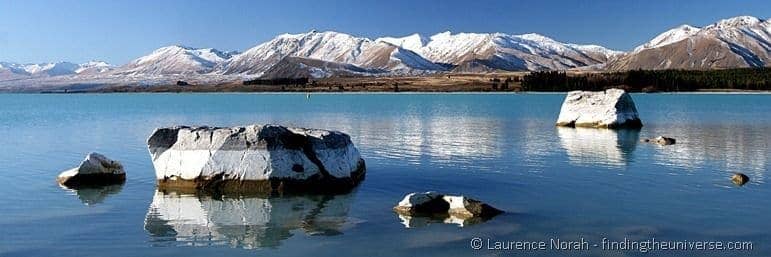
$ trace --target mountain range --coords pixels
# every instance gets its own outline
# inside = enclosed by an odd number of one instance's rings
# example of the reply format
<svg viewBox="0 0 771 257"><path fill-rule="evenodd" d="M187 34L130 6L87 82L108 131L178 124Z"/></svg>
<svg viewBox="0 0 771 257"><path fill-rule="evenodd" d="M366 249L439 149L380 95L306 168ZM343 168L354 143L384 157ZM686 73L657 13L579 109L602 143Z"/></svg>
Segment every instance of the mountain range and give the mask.
<svg viewBox="0 0 771 257"><path fill-rule="evenodd" d="M771 65L771 21L763 20L749 16L740 16L722 20L702 28L685 25L679 26L665 32L621 57L608 62L605 68L611 70L646 69L719 69L741 67L766 67Z"/></svg>
<svg viewBox="0 0 771 257"><path fill-rule="evenodd" d="M113 70L114 67L105 62L99 61L90 61L85 63L79 64L68 62L45 63L35 64L21 64L6 62L0 62L0 80L4 80L34 77L43 77L69 75L82 74L87 74L104 73Z"/></svg>
<svg viewBox="0 0 771 257"><path fill-rule="evenodd" d="M564 43L536 33L517 35L498 33L459 33L443 32L427 37L417 34L401 37L385 37L372 39L331 31L281 35L242 52L217 50L212 48L195 48L176 45L163 47L121 66L114 66L98 60L80 64L65 62L34 64L23 64L0 62L0 84L71 83L120 83L129 81L141 84L166 83L174 79L191 78L202 81L222 81L254 78L356 76L422 75L444 72L481 72L559 70L698 69L717 69L739 67L763 67L771 65L771 22L749 16L740 16L718 21L702 28L684 25L669 30L628 52L614 51L601 46Z"/></svg>

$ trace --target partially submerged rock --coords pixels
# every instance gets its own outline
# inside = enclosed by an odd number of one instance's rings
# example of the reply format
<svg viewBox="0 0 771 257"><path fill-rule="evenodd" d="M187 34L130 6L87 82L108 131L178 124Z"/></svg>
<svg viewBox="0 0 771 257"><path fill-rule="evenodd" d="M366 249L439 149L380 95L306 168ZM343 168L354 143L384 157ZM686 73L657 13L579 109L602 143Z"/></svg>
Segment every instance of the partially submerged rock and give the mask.
<svg viewBox="0 0 771 257"><path fill-rule="evenodd" d="M662 136L657 136L659 137L648 139L644 139L640 141L654 143L661 145L672 145L676 143L676 139Z"/></svg>
<svg viewBox="0 0 771 257"><path fill-rule="evenodd" d="M287 191L302 192L345 192L353 188L364 178L365 164L358 151L346 134L334 131L298 128L291 128L275 125L251 125L244 127L218 128L214 127L190 127L182 126L156 129L148 141L148 146L156 173L159 187L182 188L193 188L198 190L228 192L283 192Z"/></svg>
<svg viewBox="0 0 771 257"><path fill-rule="evenodd" d="M742 186L748 182L749 182L750 178L746 175L742 173L735 173L731 178L732 182L737 185Z"/></svg>
<svg viewBox="0 0 771 257"><path fill-rule="evenodd" d="M60 173L57 178L57 182L67 187L73 188L85 186L95 186L119 184L125 181L126 176L122 165L117 161L112 160L98 153L89 153L78 167Z"/></svg>
<svg viewBox="0 0 771 257"><path fill-rule="evenodd" d="M578 127L611 128L638 128L642 127L642 123L640 119L635 105L630 95L623 90L619 89L608 89L608 90L596 92L590 91L572 91L568 93L562 105L556 126Z"/></svg>
<svg viewBox="0 0 771 257"><path fill-rule="evenodd" d="M480 201L463 196L457 196L440 194L435 192L426 192L422 193L411 193L405 196L393 209L399 215L403 222L408 227L415 226L413 223L414 217L429 217L442 220L446 223L453 223L461 225L466 224L465 220L472 220L476 222L482 221L493 217L502 213L502 211Z"/></svg>

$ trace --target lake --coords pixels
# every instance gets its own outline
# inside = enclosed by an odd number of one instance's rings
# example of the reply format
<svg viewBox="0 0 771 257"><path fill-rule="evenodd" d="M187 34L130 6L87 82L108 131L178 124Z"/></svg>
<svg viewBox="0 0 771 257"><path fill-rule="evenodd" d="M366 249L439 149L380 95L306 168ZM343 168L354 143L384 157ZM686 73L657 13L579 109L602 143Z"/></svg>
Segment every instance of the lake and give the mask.
<svg viewBox="0 0 771 257"><path fill-rule="evenodd" d="M771 256L771 188L765 180L771 160L771 94L633 94L644 126L640 131L558 128L554 126L564 94L314 94L307 100L305 94L115 94L31 95L1 94L0 103L0 186L0 256L331 256L554 256ZM352 193L332 196L236 197L156 192L154 172L145 141L155 128L177 124L223 126L256 124L268 123L339 130L349 134L367 163L367 177ZM402 221L391 209L406 193L429 190L463 194L486 202L507 212L483 223L459 225L430 220ZM124 185L74 191L59 187L54 180L59 172L74 167L92 150L122 162L128 174ZM752 250L663 250L651 251L602 249L603 238L613 241L630 240L752 242ZM592 245L586 250L474 250L470 243L473 238L494 242L525 242L586 240ZM642 139L660 135L675 137L678 143L670 147L638 142ZM740 188L729 181L734 172L746 173L752 181Z"/></svg>

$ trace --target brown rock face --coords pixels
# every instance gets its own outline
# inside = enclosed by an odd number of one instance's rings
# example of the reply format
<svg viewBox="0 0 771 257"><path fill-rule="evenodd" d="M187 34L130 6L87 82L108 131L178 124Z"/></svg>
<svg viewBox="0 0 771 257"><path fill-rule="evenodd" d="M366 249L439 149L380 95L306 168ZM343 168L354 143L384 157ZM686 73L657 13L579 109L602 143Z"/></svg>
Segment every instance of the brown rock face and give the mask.
<svg viewBox="0 0 771 257"><path fill-rule="evenodd" d="M679 42L656 48L648 49L635 53L631 53L608 63L607 68L611 70L625 70L646 69L650 70L673 69L696 69L694 70L729 68L746 67L751 67L741 56L732 52L730 45L715 38L700 36L680 41Z"/></svg>

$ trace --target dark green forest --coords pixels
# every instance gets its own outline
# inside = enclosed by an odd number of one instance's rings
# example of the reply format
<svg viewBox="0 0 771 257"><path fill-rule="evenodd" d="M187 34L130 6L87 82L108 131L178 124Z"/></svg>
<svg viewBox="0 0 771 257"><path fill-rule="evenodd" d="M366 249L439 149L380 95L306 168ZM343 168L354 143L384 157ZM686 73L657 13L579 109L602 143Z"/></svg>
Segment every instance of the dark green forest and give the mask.
<svg viewBox="0 0 771 257"><path fill-rule="evenodd" d="M637 92L679 91L718 90L728 89L733 90L771 90L771 68L739 68L735 69L715 70L635 70L619 72L573 74L555 71L532 72L522 78L522 90L529 91L544 91L601 90L609 88L623 88L628 91Z"/></svg>

